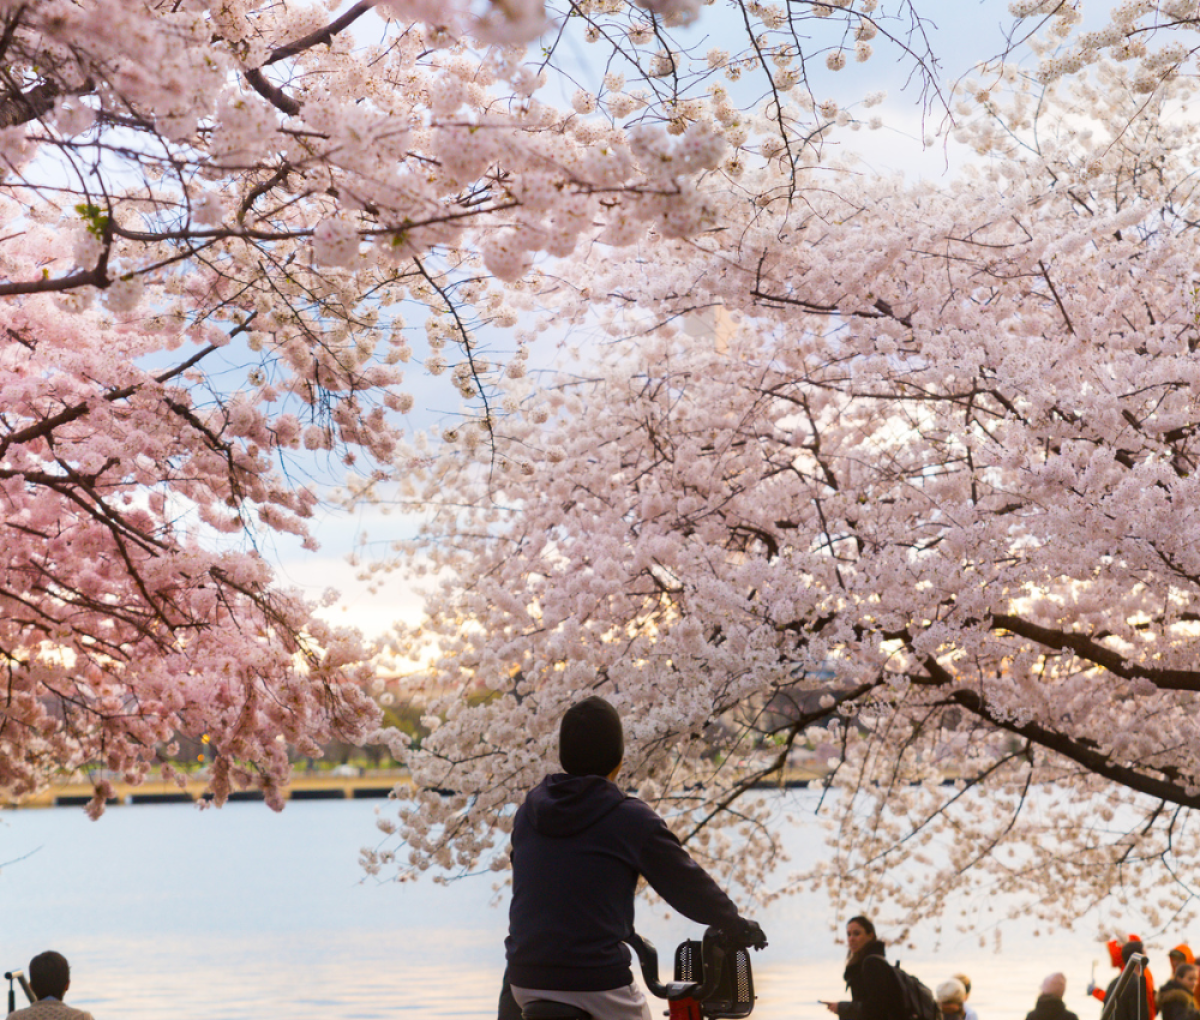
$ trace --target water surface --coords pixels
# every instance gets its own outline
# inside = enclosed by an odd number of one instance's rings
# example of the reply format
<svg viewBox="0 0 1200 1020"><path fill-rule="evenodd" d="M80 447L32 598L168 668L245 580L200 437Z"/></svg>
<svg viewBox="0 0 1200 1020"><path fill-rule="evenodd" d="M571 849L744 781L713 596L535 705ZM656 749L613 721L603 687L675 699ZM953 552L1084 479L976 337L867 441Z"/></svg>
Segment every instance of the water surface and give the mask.
<svg viewBox="0 0 1200 1020"><path fill-rule="evenodd" d="M277 815L261 804L241 803L203 812L190 805L115 806L96 824L74 807L0 812L0 963L4 969L24 968L31 955L51 947L64 953L73 965L73 987L67 1001L103 1020L159 1020L168 1015L207 1020L249 1020L271 1015L296 1020L374 1020L407 1015L429 1018L493 1017L503 958L507 894L494 891L498 876L485 874L442 886L426 881L402 884L365 879L357 865L358 848L375 840L373 806L359 801L297 801ZM1068 975L1067 1005L1083 1020L1097 1020L1100 1004L1083 993L1093 960L1104 960L1104 949L1085 931L1035 939L1018 925L1006 930L1001 954L979 948L977 938L942 935L936 953L932 935L916 935L922 952L902 953L903 964L932 986L959 971L970 973L980 1020L1024 1020L1045 974L1060 969ZM821 896L803 894L776 903L760 916L772 946L754 958L760 1020L832 1020L816 1000L841 998L842 947L834 942L830 910ZM697 934L688 921L639 904L639 929L656 943L665 961L678 940ZM797 863L824 851L817 825L798 824L787 837ZM1183 935L1151 947L1151 963L1165 973L1165 950ZM1097 977L1109 979L1108 964L1102 963Z"/></svg>

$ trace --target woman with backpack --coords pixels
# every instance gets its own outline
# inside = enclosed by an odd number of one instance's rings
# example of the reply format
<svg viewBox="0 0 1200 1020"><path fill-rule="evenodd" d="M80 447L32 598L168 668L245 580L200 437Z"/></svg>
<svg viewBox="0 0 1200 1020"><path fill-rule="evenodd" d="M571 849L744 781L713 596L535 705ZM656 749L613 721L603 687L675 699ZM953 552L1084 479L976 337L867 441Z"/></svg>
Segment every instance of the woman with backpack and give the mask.
<svg viewBox="0 0 1200 1020"><path fill-rule="evenodd" d="M848 921L846 932L848 952L844 978L851 994L851 1001L834 1002L824 1001L824 1005L841 1020L907 1020L901 990L893 968L886 960L885 945L877 936L873 923L864 916L855 916Z"/></svg>

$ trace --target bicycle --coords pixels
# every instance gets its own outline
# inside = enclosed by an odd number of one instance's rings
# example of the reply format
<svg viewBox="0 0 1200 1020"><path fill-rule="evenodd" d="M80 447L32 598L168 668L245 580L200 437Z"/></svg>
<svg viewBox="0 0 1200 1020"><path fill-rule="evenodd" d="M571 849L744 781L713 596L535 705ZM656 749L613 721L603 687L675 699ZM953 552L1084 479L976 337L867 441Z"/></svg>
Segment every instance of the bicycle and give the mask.
<svg viewBox="0 0 1200 1020"><path fill-rule="evenodd" d="M688 940L678 945L675 955L674 980L664 984L658 979L658 951L651 942L634 932L625 941L637 955L645 984L651 994L668 1002L670 1020L741 1020L752 1013L755 998L751 965L747 946L735 944L717 928L709 928L701 941ZM594 1020L593 1015L580 1007L548 1000L536 1000L526 1004L521 1013L523 1020ZM765 937L752 944L757 950L766 947Z"/></svg>

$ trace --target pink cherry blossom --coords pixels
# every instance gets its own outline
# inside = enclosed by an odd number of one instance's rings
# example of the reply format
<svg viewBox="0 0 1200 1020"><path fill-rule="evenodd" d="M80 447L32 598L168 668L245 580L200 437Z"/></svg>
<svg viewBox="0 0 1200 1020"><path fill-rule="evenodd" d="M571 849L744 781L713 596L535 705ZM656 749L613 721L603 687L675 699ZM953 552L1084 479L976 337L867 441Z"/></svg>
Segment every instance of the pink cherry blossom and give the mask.
<svg viewBox="0 0 1200 1020"><path fill-rule="evenodd" d="M833 763L833 849L803 880L826 883L841 903L874 894L907 921L982 875L988 888L1028 893L1036 911L1138 894L1151 927L1168 907L1152 885L1197 863L1181 831L1200 796L1196 748L1196 372L1194 0L1125 0L1084 31L1077 3L988 2L1013 44L962 82L940 80L918 0L710 5L691 0L404 0L305 3L0 0L7 76L0 98L0 489L6 502L3 588L7 695L0 713L0 787L27 792L59 770L101 766L139 780L177 733L211 737L216 797L255 783L278 805L290 748L309 755L334 734L365 741L376 724L374 650L277 584L258 539L277 532L314 546L319 461L353 497L420 504L422 533L389 563L435 583L424 624L396 635L433 735L418 749L393 733L423 792L393 827L414 870L501 867L511 803L544 772L559 713L584 688L608 692L630 721L629 776L708 863L767 891L787 887L769 802L742 796L798 755ZM858 65L889 52L924 85L929 135L977 160L945 183L876 176L852 158L854 131L893 116ZM414 437L403 420L428 376L446 380L463 403L461 418ZM537 351L586 340L591 348L550 379ZM835 96L804 76L822 64L839 71Z"/></svg>

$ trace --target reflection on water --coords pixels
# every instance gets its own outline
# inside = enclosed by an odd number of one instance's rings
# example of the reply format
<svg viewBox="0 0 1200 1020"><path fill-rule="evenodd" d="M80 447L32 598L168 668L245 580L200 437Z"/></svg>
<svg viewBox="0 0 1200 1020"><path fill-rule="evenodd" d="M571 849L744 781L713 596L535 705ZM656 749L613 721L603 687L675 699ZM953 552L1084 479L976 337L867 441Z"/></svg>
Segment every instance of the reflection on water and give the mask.
<svg viewBox="0 0 1200 1020"><path fill-rule="evenodd" d="M231 804L218 811L200 811L188 805L114 807L98 824L72 808L0 813L0 862L10 861L0 874L0 966L21 969L33 954L49 947L65 952L74 967L70 1003L104 1020L159 1020L168 1013L208 1020L247 1020L272 1015L297 1020L376 1020L408 1014L431 1018L493 1017L502 967L507 896L493 907L495 875L483 875L449 885L364 882L357 866L358 847L375 841L372 806L350 802L293 802L278 816L259 804ZM1100 1005L1083 993L1092 961L1104 953L1088 932L1034 940L1017 928L1006 935L1003 955L980 949L974 939L945 938L939 953L901 953L902 963L932 986L959 970L971 974L980 1020L1021 1020L1032 1007L1043 976L1056 969L1068 974L1067 1004L1084 1020L1096 1020ZM772 946L754 958L760 1020L831 1020L816 1000L842 998L841 949L835 942L825 901L806 894L776 904L761 918ZM641 905L638 928L658 944L665 968L677 941L698 934L695 925ZM824 851L815 827L798 827L789 840L796 864ZM1151 942L1151 964L1165 967L1165 948L1181 940L1168 932L1160 950ZM1105 962L1097 980L1109 977Z"/></svg>
<svg viewBox="0 0 1200 1020"><path fill-rule="evenodd" d="M168 1008L182 1016L225 1018L281 1016L301 1018L355 1018L373 1020L409 1013L436 1018L480 1017L494 1011L496 972L486 968L457 968L448 964L414 966L404 959L404 946L381 947L355 943L313 953L311 945L291 954L260 940L232 940L200 948L173 949L129 939L109 952L75 965L81 989L68 1000L98 1017L161 1018Z"/></svg>

